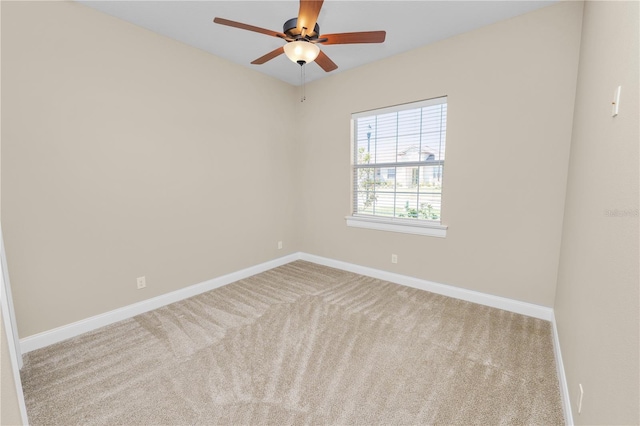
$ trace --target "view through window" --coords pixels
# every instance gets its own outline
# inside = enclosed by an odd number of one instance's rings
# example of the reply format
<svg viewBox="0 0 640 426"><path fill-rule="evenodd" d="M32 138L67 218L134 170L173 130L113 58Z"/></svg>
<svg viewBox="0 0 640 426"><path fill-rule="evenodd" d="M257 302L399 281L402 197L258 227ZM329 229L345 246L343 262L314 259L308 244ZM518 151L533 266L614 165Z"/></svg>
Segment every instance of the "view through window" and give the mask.
<svg viewBox="0 0 640 426"><path fill-rule="evenodd" d="M353 183L353 216L373 216L383 218L410 219L440 223L441 211L442 180L445 157L447 104L447 97L432 99L393 107L353 114Z"/></svg>

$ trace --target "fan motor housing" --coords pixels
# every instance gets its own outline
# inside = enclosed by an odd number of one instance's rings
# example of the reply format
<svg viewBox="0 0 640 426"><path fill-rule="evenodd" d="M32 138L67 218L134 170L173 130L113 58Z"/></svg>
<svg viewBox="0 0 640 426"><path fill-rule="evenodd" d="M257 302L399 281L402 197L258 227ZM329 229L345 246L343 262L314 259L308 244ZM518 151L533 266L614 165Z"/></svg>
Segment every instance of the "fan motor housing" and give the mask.
<svg viewBox="0 0 640 426"><path fill-rule="evenodd" d="M283 33L289 37L295 39L301 38L300 35L302 34L297 30L297 25L298 17L287 20L283 26ZM316 39L320 33L320 29L318 24L316 23L312 32L308 30L307 31L304 38L309 40Z"/></svg>

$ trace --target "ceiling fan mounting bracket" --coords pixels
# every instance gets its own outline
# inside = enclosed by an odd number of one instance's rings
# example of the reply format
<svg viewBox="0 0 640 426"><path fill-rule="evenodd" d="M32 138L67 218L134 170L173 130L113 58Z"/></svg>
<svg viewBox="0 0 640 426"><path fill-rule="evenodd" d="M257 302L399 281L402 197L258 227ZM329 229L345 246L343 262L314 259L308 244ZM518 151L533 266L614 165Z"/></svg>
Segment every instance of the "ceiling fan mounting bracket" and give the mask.
<svg viewBox="0 0 640 426"><path fill-rule="evenodd" d="M298 30L297 25L298 18L296 17L290 19L284 23L283 28L283 33L288 37L294 40L306 40L308 41L317 39L320 33L320 29L318 24L316 23L314 27L313 31L306 30L304 35Z"/></svg>

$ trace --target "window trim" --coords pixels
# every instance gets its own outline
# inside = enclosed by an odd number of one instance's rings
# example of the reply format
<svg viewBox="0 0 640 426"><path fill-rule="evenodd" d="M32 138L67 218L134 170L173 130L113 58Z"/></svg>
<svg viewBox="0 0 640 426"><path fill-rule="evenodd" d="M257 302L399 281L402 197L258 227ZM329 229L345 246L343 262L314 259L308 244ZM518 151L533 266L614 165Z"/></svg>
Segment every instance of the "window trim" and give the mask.
<svg viewBox="0 0 640 426"><path fill-rule="evenodd" d="M365 215L358 215L354 215L345 217L347 226L385 231L422 235L444 238L446 237L448 226L434 221L404 219L385 217L387 218Z"/></svg>
<svg viewBox="0 0 640 426"><path fill-rule="evenodd" d="M398 112L413 108L427 107L437 105L443 104L442 100L443 98L447 99L449 97L446 95L429 99L401 104L396 105L387 107L377 108L372 109L353 113L351 115L352 120L370 116L374 113L377 115L381 115L390 113L394 112Z"/></svg>
<svg viewBox="0 0 640 426"><path fill-rule="evenodd" d="M442 218L438 221L376 216L353 213L354 206L351 200L350 207L352 214L345 217L347 227L353 227L385 231L445 238L448 230L448 225L442 224ZM351 166L350 193L352 199L354 191L353 171L358 168L363 168L365 166L355 165L354 150L355 123L357 119L370 116L402 111L413 108L424 107L443 104L442 99L448 105L448 96L444 95L435 98L358 112L351 115L351 133L350 137L351 145ZM375 167L397 166L397 163L378 163ZM437 160L428 162L443 164L445 160ZM413 166L413 161L401 164L405 166ZM415 163L420 166L425 166L425 161Z"/></svg>

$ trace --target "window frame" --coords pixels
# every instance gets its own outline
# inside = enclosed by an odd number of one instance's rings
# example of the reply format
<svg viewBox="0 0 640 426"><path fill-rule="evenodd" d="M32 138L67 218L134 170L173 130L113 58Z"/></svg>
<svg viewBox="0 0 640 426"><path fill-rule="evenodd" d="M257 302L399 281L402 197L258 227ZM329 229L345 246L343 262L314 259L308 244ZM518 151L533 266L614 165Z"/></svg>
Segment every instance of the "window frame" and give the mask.
<svg viewBox="0 0 640 426"><path fill-rule="evenodd" d="M355 187L356 165L356 137L355 124L357 119L374 115L379 115L436 105L448 104L448 96L440 96L440 97L359 112L351 114L350 141L351 151L350 172L350 207L351 215L345 218L347 226L354 227L437 237L445 238L448 226L442 224L442 215L439 220L415 219L410 219L362 214L355 212L354 200L357 192ZM381 169L392 167L420 167L425 165L425 161L411 162L399 162L393 163L373 163L371 168ZM429 165L438 164L442 166L442 179L444 175L444 160L429 161ZM442 205L442 192L441 194L441 207Z"/></svg>

